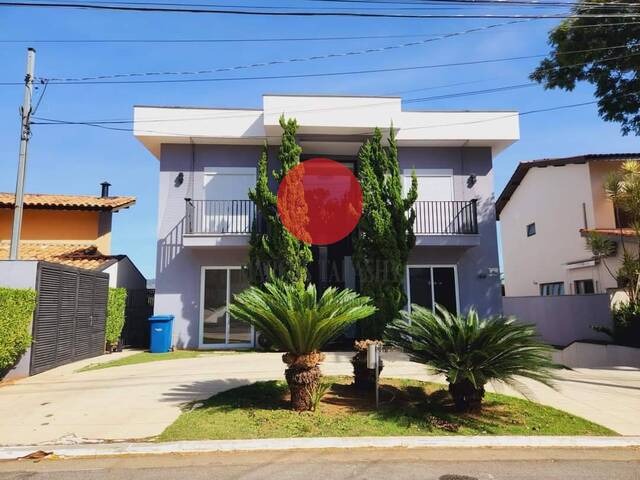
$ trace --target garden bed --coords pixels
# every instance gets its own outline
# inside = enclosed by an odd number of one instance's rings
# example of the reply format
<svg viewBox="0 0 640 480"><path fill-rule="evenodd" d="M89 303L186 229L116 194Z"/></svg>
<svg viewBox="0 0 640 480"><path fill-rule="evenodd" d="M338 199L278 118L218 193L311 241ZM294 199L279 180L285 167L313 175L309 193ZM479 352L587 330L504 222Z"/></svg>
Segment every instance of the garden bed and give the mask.
<svg viewBox="0 0 640 480"><path fill-rule="evenodd" d="M389 436L450 435L617 435L609 429L556 409L513 397L490 393L486 395L482 412L475 414L461 414L454 411L445 385L410 380L382 379L380 409L376 412L374 395L357 391L351 384L352 379L347 377L327 377L332 384L315 412L297 413L289 410L287 384L282 381L259 382L220 393L204 401L188 405L180 417L158 437L158 441L298 437Z"/></svg>

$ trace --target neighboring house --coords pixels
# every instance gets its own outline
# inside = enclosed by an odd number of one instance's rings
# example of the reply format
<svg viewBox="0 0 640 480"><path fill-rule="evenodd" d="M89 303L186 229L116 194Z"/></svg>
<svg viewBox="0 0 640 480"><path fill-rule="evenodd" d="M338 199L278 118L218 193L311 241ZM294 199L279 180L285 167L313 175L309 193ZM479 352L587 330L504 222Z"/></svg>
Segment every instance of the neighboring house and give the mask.
<svg viewBox="0 0 640 480"><path fill-rule="evenodd" d="M146 289L146 279L126 255L111 255L111 238L112 214L135 204L135 197L125 196L109 196L109 184L104 182L99 196L48 194L24 194L24 209L19 252L19 260L40 260L92 270L103 271L109 274L109 286L131 289ZM9 193L0 193L0 260L9 258L9 254L15 196Z"/></svg>
<svg viewBox="0 0 640 480"><path fill-rule="evenodd" d="M608 236L618 243L617 253L604 261L614 273L620 264L622 252L619 243L621 234L631 241L632 232L621 214L621 224L617 226L613 205L604 192L603 185L608 173L617 170L625 160L640 160L639 153L593 154L564 158L546 159L520 163L496 203L497 212L500 222L505 279L505 294L510 297L519 296L558 295L604 293L617 287L617 282L608 272L604 265L593 258L585 243L585 232L596 231Z"/></svg>
<svg viewBox="0 0 640 480"><path fill-rule="evenodd" d="M501 312L501 299L493 190L493 157L519 138L518 117L512 112L402 111L400 97L264 95L262 109L231 109L135 106L134 114L134 134L159 161L158 257L156 277L155 314L175 314L173 343L179 348L227 348L252 347L255 335L250 327L229 317L226 309L233 295L248 286L242 266L247 262L249 237L256 209L248 199L247 190L255 185L257 163L265 140L271 148L269 171L275 168L281 131L278 121L280 115L298 120L298 139L303 149L303 159L321 156L343 163L354 170L360 145L379 126L387 135L391 124L397 131L400 165L407 185L414 169L418 178L417 220L415 226L417 241L405 273L409 302L431 307L435 301L456 312L476 306L482 315ZM351 260L352 248L349 238L325 247L313 246L314 261L309 272L315 283L357 288L357 280Z"/></svg>

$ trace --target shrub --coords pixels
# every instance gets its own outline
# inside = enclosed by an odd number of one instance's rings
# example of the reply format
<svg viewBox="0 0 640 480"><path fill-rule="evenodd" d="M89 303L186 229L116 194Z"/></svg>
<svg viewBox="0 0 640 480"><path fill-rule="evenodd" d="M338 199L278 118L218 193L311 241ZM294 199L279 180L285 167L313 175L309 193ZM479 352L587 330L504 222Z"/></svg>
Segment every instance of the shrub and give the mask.
<svg viewBox="0 0 640 480"><path fill-rule="evenodd" d="M0 370L10 367L14 364L30 345L32 340L30 327L36 304L36 292L31 289L0 288Z"/></svg>
<svg viewBox="0 0 640 480"><path fill-rule="evenodd" d="M559 367L551 360L552 348L538 341L533 326L516 323L514 318L493 317L481 319L473 308L465 315L454 315L438 305L436 312L413 304L411 313L401 312L403 319L394 321L386 330L387 342L406 351L414 361L429 365L436 373L445 375L451 395L458 410L463 411L480 410L486 383L493 381L503 382L521 390L525 390L515 377L525 377L550 385L553 378L552 369Z"/></svg>
<svg viewBox="0 0 640 480"><path fill-rule="evenodd" d="M283 355L283 361L287 366L285 377L290 388L292 409L299 411L313 409L312 392L317 391L321 376L319 365L325 357L319 350L339 334L349 325L373 314L377 310L370 303L370 299L347 289L341 290L332 287L327 288L320 297L314 285L304 286L299 283L289 283L274 277L261 288L251 287L234 296L234 301L228 312L237 319L251 324L258 330L277 348L288 352Z"/></svg>
<svg viewBox="0 0 640 480"><path fill-rule="evenodd" d="M620 303L612 309L612 327L600 326L593 326L593 330L609 335L615 344L634 347L640 347L640 303Z"/></svg>
<svg viewBox="0 0 640 480"><path fill-rule="evenodd" d="M116 345L119 339L125 322L125 312L127 293L126 289L122 288L110 288L109 290L107 308L107 315L105 329L105 340L108 345Z"/></svg>

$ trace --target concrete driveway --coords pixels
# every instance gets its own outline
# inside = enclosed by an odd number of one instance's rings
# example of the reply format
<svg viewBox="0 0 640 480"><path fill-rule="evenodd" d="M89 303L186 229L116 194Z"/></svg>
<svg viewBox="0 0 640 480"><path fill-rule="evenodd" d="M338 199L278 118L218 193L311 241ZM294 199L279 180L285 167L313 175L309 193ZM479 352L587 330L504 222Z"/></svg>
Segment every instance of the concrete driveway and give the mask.
<svg viewBox="0 0 640 480"><path fill-rule="evenodd" d="M15 445L136 439L151 437L160 433L178 417L185 402L206 398L218 392L258 380L283 378L283 367L280 354L270 353L215 354L191 359L164 361L110 368L79 373L78 368L98 360L92 359L65 366L7 385L0 386L0 445ZM570 412L606 426L624 435L640 435L640 369L579 369L562 372L557 391L532 382L526 383L536 401ZM382 376L443 381L426 373L425 367L410 362L401 354L385 354L385 368ZM350 353L329 353L322 372L331 375L351 375ZM507 388L498 388L500 393L517 394ZM100 357L99 361L114 360L116 355Z"/></svg>

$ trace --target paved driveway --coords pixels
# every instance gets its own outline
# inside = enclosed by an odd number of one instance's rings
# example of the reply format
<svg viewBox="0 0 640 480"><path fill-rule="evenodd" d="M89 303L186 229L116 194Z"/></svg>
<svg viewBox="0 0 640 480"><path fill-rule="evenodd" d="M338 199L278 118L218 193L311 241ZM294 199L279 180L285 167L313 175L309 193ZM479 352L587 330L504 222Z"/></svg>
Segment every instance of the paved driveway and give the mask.
<svg viewBox="0 0 640 480"><path fill-rule="evenodd" d="M97 359L83 361L0 387L0 445L11 445L100 440L119 440L145 438L159 434L180 415L180 406L189 401L206 398L217 392L257 380L282 378L283 366L279 353L243 353L212 355L190 359L156 362L77 373L78 368ZM640 435L640 369L579 369L574 371L562 371L557 392L542 385L526 382L535 400L589 419L625 435ZM403 355L385 356L384 376L439 381L437 377L427 375L423 366L408 362ZM323 368L325 374L351 374L350 353L329 353ZM500 388L500 393L515 394L507 388ZM116 358L112 355L100 358L106 361Z"/></svg>

